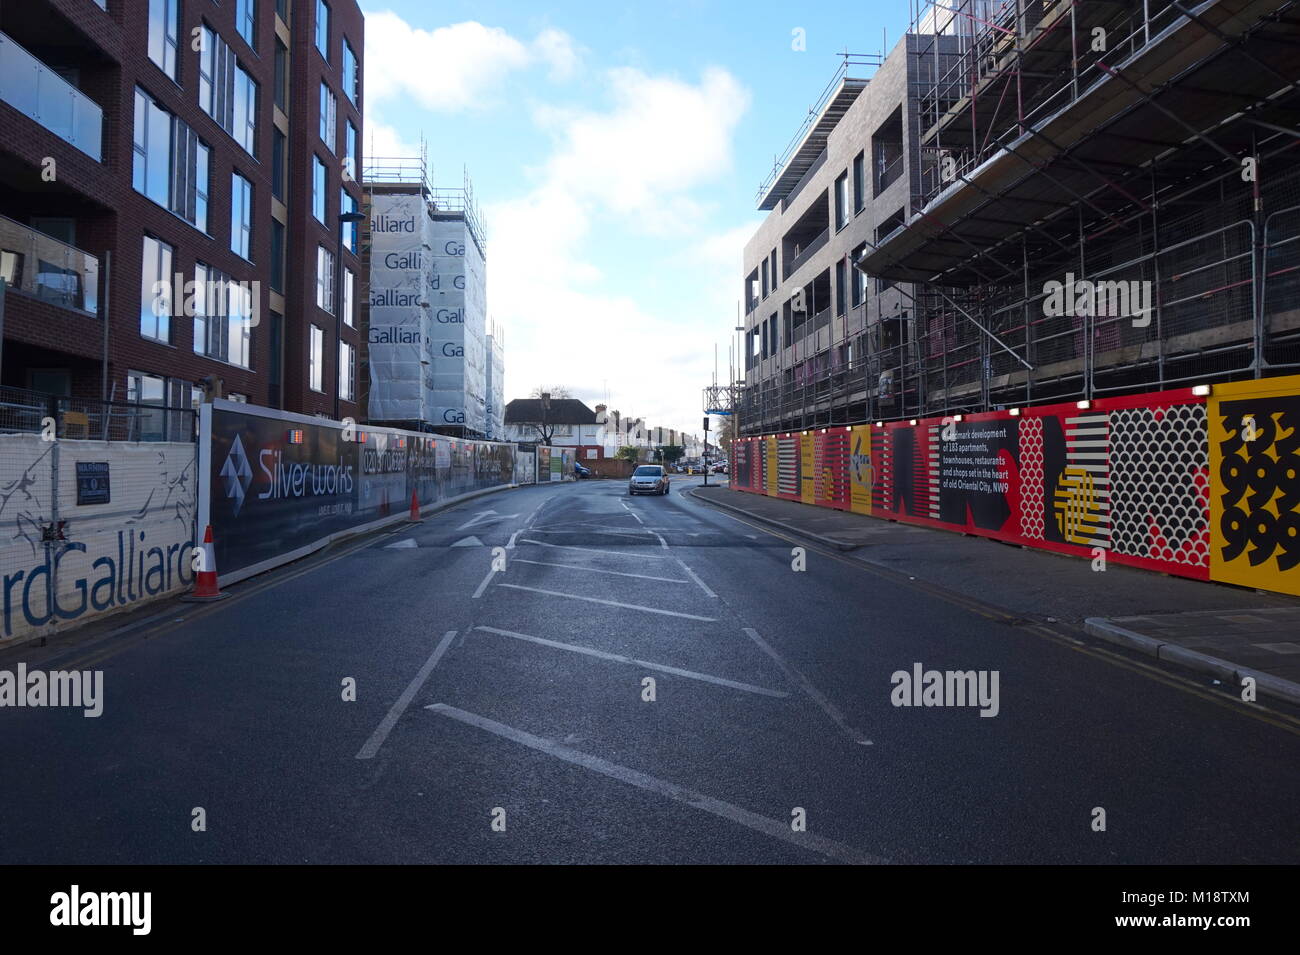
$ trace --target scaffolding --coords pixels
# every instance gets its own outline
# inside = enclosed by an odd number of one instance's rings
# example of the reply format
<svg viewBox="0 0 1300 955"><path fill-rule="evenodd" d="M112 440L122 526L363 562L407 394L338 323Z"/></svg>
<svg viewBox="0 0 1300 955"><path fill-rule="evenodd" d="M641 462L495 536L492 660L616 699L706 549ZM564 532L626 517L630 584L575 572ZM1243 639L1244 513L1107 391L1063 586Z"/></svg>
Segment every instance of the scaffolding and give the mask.
<svg viewBox="0 0 1300 955"><path fill-rule="evenodd" d="M906 301L898 321L868 320L836 350L815 357L800 378L787 370L749 387L739 402L747 434L1077 399L1292 372L1300 366L1300 13L1294 0L1083 2L1079 0L914 0L909 41L914 175L906 222L868 246L856 265L870 276L895 283ZM1090 296L1076 309L1067 293L1083 290ZM1146 309L1118 297L1131 293Z"/></svg>

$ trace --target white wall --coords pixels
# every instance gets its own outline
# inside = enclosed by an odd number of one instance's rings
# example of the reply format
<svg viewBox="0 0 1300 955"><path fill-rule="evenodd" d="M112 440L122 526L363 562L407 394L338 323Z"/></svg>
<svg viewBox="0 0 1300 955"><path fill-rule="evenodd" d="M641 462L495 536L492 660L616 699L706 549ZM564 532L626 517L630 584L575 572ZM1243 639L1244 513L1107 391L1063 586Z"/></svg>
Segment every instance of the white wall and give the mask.
<svg viewBox="0 0 1300 955"><path fill-rule="evenodd" d="M75 440L43 441L38 434L0 435L0 646L12 645L186 589L192 580L193 525L196 501L195 446L189 443L140 443ZM109 463L110 502L106 504L77 505L76 461ZM64 520L64 542L42 543L42 529L57 520ZM57 502L53 486L57 461Z"/></svg>

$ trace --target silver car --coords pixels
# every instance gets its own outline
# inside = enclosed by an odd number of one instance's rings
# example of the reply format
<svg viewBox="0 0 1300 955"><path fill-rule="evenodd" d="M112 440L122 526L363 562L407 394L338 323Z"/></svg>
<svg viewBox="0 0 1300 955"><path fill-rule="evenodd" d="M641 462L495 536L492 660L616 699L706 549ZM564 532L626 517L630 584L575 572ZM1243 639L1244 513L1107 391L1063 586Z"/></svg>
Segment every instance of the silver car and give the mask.
<svg viewBox="0 0 1300 955"><path fill-rule="evenodd" d="M665 468L661 465L639 465L629 479L628 491L630 495L643 494L658 494L665 495L669 493L670 480Z"/></svg>

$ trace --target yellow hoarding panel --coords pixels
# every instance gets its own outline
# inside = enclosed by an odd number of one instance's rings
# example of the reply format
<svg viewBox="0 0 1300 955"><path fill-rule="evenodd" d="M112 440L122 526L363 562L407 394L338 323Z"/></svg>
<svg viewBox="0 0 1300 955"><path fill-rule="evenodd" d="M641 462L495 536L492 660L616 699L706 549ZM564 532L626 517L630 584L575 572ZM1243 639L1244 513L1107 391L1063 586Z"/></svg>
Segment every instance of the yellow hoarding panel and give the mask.
<svg viewBox="0 0 1300 955"><path fill-rule="evenodd" d="M765 495L770 496L776 496L779 481L778 445L776 436L763 437L766 465L765 475L766 479Z"/></svg>
<svg viewBox="0 0 1300 955"><path fill-rule="evenodd" d="M872 514L871 499L871 491L873 483L873 473L871 451L872 431L869 425L853 426L850 437L849 460L850 500L852 513Z"/></svg>
<svg viewBox="0 0 1300 955"><path fill-rule="evenodd" d="M1300 595L1300 375L1212 386L1214 392L1207 402L1210 451L1211 578L1222 582Z"/></svg>

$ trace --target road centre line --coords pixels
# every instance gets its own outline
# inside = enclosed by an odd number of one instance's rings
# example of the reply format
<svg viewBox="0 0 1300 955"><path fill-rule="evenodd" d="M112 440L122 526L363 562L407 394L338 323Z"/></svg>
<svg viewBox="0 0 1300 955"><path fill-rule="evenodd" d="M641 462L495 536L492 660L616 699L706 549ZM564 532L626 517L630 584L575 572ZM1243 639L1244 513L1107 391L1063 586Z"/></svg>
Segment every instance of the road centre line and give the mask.
<svg viewBox="0 0 1300 955"><path fill-rule="evenodd" d="M675 558L679 564L691 578L706 594L710 599L717 599L717 594L710 589L698 576L694 571L679 558Z"/></svg>
<svg viewBox="0 0 1300 955"><path fill-rule="evenodd" d="M538 561L515 557L511 562L529 564L621 576L625 577L680 584L686 584L690 581L674 578L670 578L609 570L601 568L584 567L579 565Z"/></svg>
<svg viewBox="0 0 1300 955"><path fill-rule="evenodd" d="M751 628L745 627L744 631L809 698L813 700L840 729L854 742L860 745L872 745L872 741L868 739L861 733L849 726L840 710L814 687L802 673L789 664Z"/></svg>
<svg viewBox="0 0 1300 955"><path fill-rule="evenodd" d="M886 864L888 860L859 852L851 847L813 833L792 831L789 821L767 818L740 807L551 741L443 703L435 703L424 708L437 714L476 728L571 764L576 765L640 789L660 795L735 823L788 844L843 862L857 864Z"/></svg>
<svg viewBox="0 0 1300 955"><path fill-rule="evenodd" d="M560 642L512 631L479 625L473 629L556 649L563 650L614 662L630 664L691 679L765 696L777 698L786 698L790 695L784 691L773 690L750 684L658 663L638 659L582 646Z"/></svg>
<svg viewBox="0 0 1300 955"><path fill-rule="evenodd" d="M577 600L628 609L706 622L717 622L714 618L609 600L530 587L514 584L503 583L498 586L552 596Z"/></svg>
<svg viewBox="0 0 1300 955"><path fill-rule="evenodd" d="M443 637L429 658L386 715L369 739L356 755L356 759L369 759L375 755L409 704L443 656L458 631L453 630L445 633Z"/></svg>

